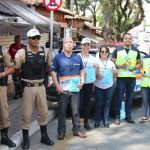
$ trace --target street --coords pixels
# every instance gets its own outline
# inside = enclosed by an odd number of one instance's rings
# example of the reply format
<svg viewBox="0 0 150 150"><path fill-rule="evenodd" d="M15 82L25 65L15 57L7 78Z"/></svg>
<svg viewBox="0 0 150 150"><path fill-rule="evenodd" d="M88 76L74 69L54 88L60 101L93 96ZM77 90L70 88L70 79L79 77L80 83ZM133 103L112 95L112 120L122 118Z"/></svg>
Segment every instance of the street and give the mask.
<svg viewBox="0 0 150 150"><path fill-rule="evenodd" d="M111 123L110 128L106 128L102 127L94 129L94 128L90 131L86 133L88 138L84 139L72 136L72 123L71 118L67 118L67 131L65 139L61 141L57 140L57 118L56 118L48 124L48 132L50 136L50 138L54 140L55 144L54 146L50 147L40 144L40 131L36 132L30 139L30 150L60 150L58 149L65 150L84 150L82 149L91 150L148 150L149 148L150 142L149 138L150 136L150 132L149 128L150 126L150 122L144 123L140 123L140 119L142 115L141 104L142 103L134 104L133 113L133 118L135 119L136 123L134 124L130 124L122 120L121 125L118 126L113 123L113 119L111 119ZM90 124L93 128L94 124L94 120L90 119ZM83 130L83 120L81 117L81 122L82 128ZM20 146L17 150L21 150Z"/></svg>

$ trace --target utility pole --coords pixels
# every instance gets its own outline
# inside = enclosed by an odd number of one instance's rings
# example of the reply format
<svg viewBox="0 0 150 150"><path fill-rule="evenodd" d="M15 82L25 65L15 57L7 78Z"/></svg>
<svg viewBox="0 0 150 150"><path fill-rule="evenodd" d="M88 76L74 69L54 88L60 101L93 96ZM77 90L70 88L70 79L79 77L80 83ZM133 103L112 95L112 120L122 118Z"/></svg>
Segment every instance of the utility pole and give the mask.
<svg viewBox="0 0 150 150"><path fill-rule="evenodd" d="M70 32L70 36L72 37L73 24L73 18L71 21ZM70 0L70 11L73 12L73 0Z"/></svg>
<svg viewBox="0 0 150 150"><path fill-rule="evenodd" d="M70 11L73 12L73 0L70 0Z"/></svg>

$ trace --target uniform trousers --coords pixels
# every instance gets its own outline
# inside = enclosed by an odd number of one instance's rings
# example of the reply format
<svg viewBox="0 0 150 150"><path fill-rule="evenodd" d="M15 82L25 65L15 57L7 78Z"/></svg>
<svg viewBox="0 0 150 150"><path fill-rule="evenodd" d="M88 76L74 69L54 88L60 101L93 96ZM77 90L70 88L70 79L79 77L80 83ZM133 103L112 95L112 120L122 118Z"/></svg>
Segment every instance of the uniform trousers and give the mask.
<svg viewBox="0 0 150 150"><path fill-rule="evenodd" d="M7 128L10 126L9 117L8 103L7 100L7 87L5 86L0 86L0 129Z"/></svg>
<svg viewBox="0 0 150 150"><path fill-rule="evenodd" d="M42 126L47 124L48 116L48 108L47 104L46 93L45 87L43 84L42 86L30 87L24 87L23 93L22 108L22 116L21 123L22 129L28 129L29 127L29 126L31 119L32 113L35 105L37 110L37 115L38 123L41 127Z"/></svg>

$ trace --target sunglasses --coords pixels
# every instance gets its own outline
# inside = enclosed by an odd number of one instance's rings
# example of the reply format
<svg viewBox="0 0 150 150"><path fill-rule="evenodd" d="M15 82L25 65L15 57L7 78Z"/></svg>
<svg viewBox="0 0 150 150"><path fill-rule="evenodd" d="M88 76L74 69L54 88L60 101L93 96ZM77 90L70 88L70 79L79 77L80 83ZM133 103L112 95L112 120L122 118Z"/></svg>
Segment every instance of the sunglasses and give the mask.
<svg viewBox="0 0 150 150"><path fill-rule="evenodd" d="M110 53L107 51L100 51L100 53Z"/></svg>
<svg viewBox="0 0 150 150"><path fill-rule="evenodd" d="M40 40L41 36L39 35L31 37L29 37L33 40L37 40L35 39Z"/></svg>

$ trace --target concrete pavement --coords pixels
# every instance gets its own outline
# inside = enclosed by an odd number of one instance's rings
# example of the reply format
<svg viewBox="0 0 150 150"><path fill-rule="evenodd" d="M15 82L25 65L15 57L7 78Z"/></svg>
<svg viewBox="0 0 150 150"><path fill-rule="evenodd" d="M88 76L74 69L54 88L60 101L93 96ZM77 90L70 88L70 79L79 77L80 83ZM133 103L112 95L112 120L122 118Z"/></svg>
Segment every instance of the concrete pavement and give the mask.
<svg viewBox="0 0 150 150"><path fill-rule="evenodd" d="M48 123L48 133L51 139L54 140L55 144L54 146L47 146L43 144L40 143L40 131L37 132L31 136L30 141L30 149L28 150L60 150L58 149L65 150L85 150L83 149L90 150L149 150L150 141L149 136L150 138L150 122L144 123L140 123L140 119L142 114L141 105L140 106L136 106L133 111L133 117L137 123L133 124L126 123L123 119L120 125L115 125L111 119L111 123L110 128L108 128L102 127L94 129L86 133L88 138L84 139L83 139L76 137L72 135L72 123L71 118L68 118L66 123L67 129L67 131L66 136L64 140L57 140L57 119L54 120ZM94 127L94 121L90 119L90 125ZM83 119L81 119L81 124L83 129ZM18 147L17 150L21 150L21 147Z"/></svg>

